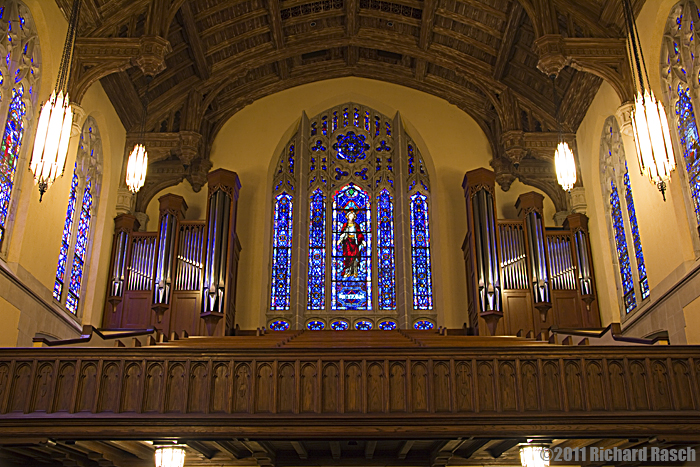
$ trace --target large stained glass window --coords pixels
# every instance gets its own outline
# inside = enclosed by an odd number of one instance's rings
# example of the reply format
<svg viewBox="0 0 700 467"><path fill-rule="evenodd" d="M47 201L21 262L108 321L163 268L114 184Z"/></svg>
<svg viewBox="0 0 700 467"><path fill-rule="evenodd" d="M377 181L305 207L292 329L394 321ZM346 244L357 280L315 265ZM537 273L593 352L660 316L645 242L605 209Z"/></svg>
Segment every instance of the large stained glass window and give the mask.
<svg viewBox="0 0 700 467"><path fill-rule="evenodd" d="M644 258L641 241L632 192L628 169L625 161L625 171L623 176L625 187L625 199L635 253L637 265L640 289L642 299L646 299L649 295L649 289Z"/></svg>
<svg viewBox="0 0 700 467"><path fill-rule="evenodd" d="M676 103L676 108L677 122L680 139L680 144L683 154L690 187L691 196L693 200L695 214L698 225L700 225L700 154L696 154L696 146L700 140L692 103L690 97L690 90L685 86L680 83L677 87L678 99Z"/></svg>
<svg viewBox="0 0 700 467"><path fill-rule="evenodd" d="M310 118L303 114L297 131L280 151L272 182L272 209L273 213L270 306L267 312L267 323L276 329L287 328L279 323L310 330L328 330L332 331L409 328L418 320L435 321L431 268L429 199L430 181L420 151L396 117L392 119L364 105L346 102ZM294 147L294 165L290 164L290 149ZM291 250L300 255L291 261ZM409 272L409 262L413 267L414 275ZM292 203L295 219L292 224Z"/></svg>
<svg viewBox="0 0 700 467"><path fill-rule="evenodd" d="M411 241L411 247L413 286L413 302L414 308L422 310L429 310L433 308L432 295L432 282L431 267L429 215L427 197L419 192L411 196L410 213Z"/></svg>
<svg viewBox="0 0 700 467"><path fill-rule="evenodd" d="M636 302L632 277L632 271L628 249L622 212L618 190L614 181L611 181L611 188L610 201L612 218L616 244L618 261L623 289L625 309L628 313L636 307Z"/></svg>
<svg viewBox="0 0 700 467"><path fill-rule="evenodd" d="M0 243L4 239L6 224L17 165L24 132L24 117L26 113L26 106L23 100L24 91L24 87L22 85L12 89L12 96L5 126L3 138L0 144Z"/></svg>
<svg viewBox="0 0 700 467"><path fill-rule="evenodd" d="M308 309L313 310L321 310L325 308L325 275L326 253L326 197L321 189L316 189L311 196L310 203L309 244L308 289Z"/></svg>
<svg viewBox="0 0 700 467"><path fill-rule="evenodd" d="M25 130L28 124L27 117L33 115L34 89L40 74L40 55L38 37L30 12L24 4L17 0L4 0L1 4L0 17L3 33L0 37L3 53L0 59L0 101L8 112L4 115L0 115L0 125L4 125L0 145L0 245L4 242L8 232L8 224L11 207L13 187L17 184L18 168Z"/></svg>
<svg viewBox="0 0 700 467"><path fill-rule="evenodd" d="M62 237L55 282L53 293L55 299L60 301L63 290L64 281L70 246L73 226L73 221L75 214L75 208L78 185L77 162L73 172L68 204Z"/></svg>
<svg viewBox="0 0 700 467"><path fill-rule="evenodd" d="M377 232L378 262L378 288L379 308L383 310L394 310L396 306L395 275L394 227L394 209L393 198L387 189L381 191L378 198L377 217L378 225Z"/></svg>
<svg viewBox="0 0 700 467"><path fill-rule="evenodd" d="M68 293L66 300L66 308L73 313L77 311L79 302L80 292L86 260L90 229L91 213L93 198L91 190L93 182L89 181L83 194L80 215L76 237L76 246L74 254Z"/></svg>
<svg viewBox="0 0 700 467"><path fill-rule="evenodd" d="M333 203L333 246L331 291L332 309L337 310L370 310L372 306L371 247L371 231L370 198L368 194L358 186L351 183L336 192Z"/></svg>
<svg viewBox="0 0 700 467"><path fill-rule="evenodd" d="M290 308L291 265L293 218L292 210L293 206L292 196L284 192L276 196L274 209L273 232L272 275L271 310L286 310Z"/></svg>
<svg viewBox="0 0 700 467"><path fill-rule="evenodd" d="M639 303L648 298L650 294L641 238L632 191L632 186L620 133L615 117L611 116L606 120L601 138L600 166L603 195L605 197L612 251L619 273L618 289L620 300L620 307L624 314L631 312Z"/></svg>
<svg viewBox="0 0 700 467"><path fill-rule="evenodd" d="M93 117L89 116L83 125L72 176L60 249L53 293L54 298L64 304L71 313L78 314L82 287L87 280L91 225L97 206L101 177L102 146L99 131Z"/></svg>

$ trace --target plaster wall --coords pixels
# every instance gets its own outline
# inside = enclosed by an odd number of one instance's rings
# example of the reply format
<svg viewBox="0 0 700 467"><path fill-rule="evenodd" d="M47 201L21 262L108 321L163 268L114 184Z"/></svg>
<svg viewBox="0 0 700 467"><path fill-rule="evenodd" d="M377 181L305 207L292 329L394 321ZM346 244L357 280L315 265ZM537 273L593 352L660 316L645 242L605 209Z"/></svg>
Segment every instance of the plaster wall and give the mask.
<svg viewBox="0 0 700 467"><path fill-rule="evenodd" d="M9 244L4 246L0 276L0 287L7 287L7 294L0 293L6 300L0 303L0 316L13 316L16 308L20 312L18 328L11 330L18 345L31 345L31 338L38 332L61 338L74 337L83 323L99 325L111 250L112 220L116 214L116 196L125 140L125 130L100 84L96 83L86 93L80 104L87 116L94 117L100 130L103 150L101 186L97 213L91 224L91 246L82 284L83 295L77 316L72 315L63 306L53 299L52 294L73 169L78 147L79 135L71 138L64 176L56 180L39 203L39 194L28 167L33 145L35 124L40 106L49 96L54 86L64 41L67 24L55 2L29 0L25 2L31 11L39 36L42 57L41 84L36 92L35 113L31 123L25 130L11 206ZM78 122L82 126L84 119Z"/></svg>

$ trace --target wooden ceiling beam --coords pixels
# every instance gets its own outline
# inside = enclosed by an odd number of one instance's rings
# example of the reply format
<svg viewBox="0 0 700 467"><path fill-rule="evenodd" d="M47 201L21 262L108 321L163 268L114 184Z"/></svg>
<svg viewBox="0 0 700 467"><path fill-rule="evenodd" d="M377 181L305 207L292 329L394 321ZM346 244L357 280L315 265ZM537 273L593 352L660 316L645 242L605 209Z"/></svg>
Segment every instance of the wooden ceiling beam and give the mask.
<svg viewBox="0 0 700 467"><path fill-rule="evenodd" d="M420 29L419 42L419 47L424 50L427 50L431 41L437 7L439 2L436 0L425 0L424 3Z"/></svg>
<svg viewBox="0 0 700 467"><path fill-rule="evenodd" d="M617 27L605 27L600 21L599 15L587 9L584 3L578 1L573 3L568 0L552 0L555 4L556 9L573 16L573 19L577 21L581 25L587 28L597 37L619 37L621 32Z"/></svg>
<svg viewBox="0 0 700 467"><path fill-rule="evenodd" d="M365 457L365 459L370 460L373 458L375 450L377 445L377 441L367 441L365 447L364 453Z"/></svg>
<svg viewBox="0 0 700 467"><path fill-rule="evenodd" d="M439 15L458 23L477 29L479 29L486 33L499 39L503 38L503 31L489 26L481 22L447 9L443 8L438 8L436 12Z"/></svg>
<svg viewBox="0 0 700 467"><path fill-rule="evenodd" d="M143 110L143 104L134 86L127 73L123 71L106 75L100 81L105 92L112 103L125 129L129 131L137 127L140 123Z"/></svg>
<svg viewBox="0 0 700 467"><path fill-rule="evenodd" d="M215 45L209 48L206 52L206 56L208 57L237 43L250 38L269 33L270 31L269 27L265 26L261 26L261 27L250 29L243 33L235 36L227 40L220 41Z"/></svg>
<svg viewBox="0 0 700 467"><path fill-rule="evenodd" d="M369 9L362 9L359 13L360 16L375 18L383 21L390 22L397 22L407 24L416 27L420 27L421 23L421 20L415 18L411 18L403 15L379 10Z"/></svg>
<svg viewBox="0 0 700 467"><path fill-rule="evenodd" d="M497 57L498 52L495 48L475 39L471 37L458 32L451 29L444 28L439 26L434 26L434 32L454 39L472 46L481 50L492 56Z"/></svg>
<svg viewBox="0 0 700 467"><path fill-rule="evenodd" d="M322 11L305 15L290 18L283 21L283 26L289 26L299 24L307 23L313 21L318 21L324 19L337 17L345 15L345 10L334 9L332 10Z"/></svg>
<svg viewBox="0 0 700 467"><path fill-rule="evenodd" d="M300 460L307 460L309 456L308 452L301 441L292 441L291 444L293 448L294 448L298 455Z"/></svg>
<svg viewBox="0 0 700 467"><path fill-rule="evenodd" d="M493 78L499 82L505 73L506 66L510 58L512 49L524 12L524 10L519 2L515 1L512 5L501 44L494 69Z"/></svg>
<svg viewBox="0 0 700 467"><path fill-rule="evenodd" d="M458 2L469 6L485 12L500 19L504 21L507 19L506 13L498 9L491 6L484 2L477 0L458 0Z"/></svg>
<svg viewBox="0 0 700 467"><path fill-rule="evenodd" d="M210 73L205 54L204 49L188 0L185 0L180 8L180 11L185 34L191 50L194 59L196 74L204 81L210 77Z"/></svg>
<svg viewBox="0 0 700 467"><path fill-rule="evenodd" d="M101 25L92 31L89 32L86 37L103 37L109 34L110 30L114 29L124 22L132 16L147 8L150 3L150 0L135 0L131 1L121 2L120 7L116 8L114 12L102 11L103 21Z"/></svg>
<svg viewBox="0 0 700 467"><path fill-rule="evenodd" d="M273 43L276 49L280 49L284 48L284 35L282 27L282 21L280 11L279 0L265 0L265 4L270 21L270 27Z"/></svg>
<svg viewBox="0 0 700 467"><path fill-rule="evenodd" d="M359 4L358 0L345 0L346 12L346 36L351 37L356 34L358 27Z"/></svg>
<svg viewBox="0 0 700 467"><path fill-rule="evenodd" d="M269 12L265 9L257 9L234 17L230 20L222 22L203 30L200 34L201 39L205 39L211 36L233 27L234 25L261 17L266 16ZM266 31L270 29L265 26ZM195 21L197 21L197 16L195 16ZM207 54L211 53L208 49ZM241 35L239 34L231 39Z"/></svg>
<svg viewBox="0 0 700 467"><path fill-rule="evenodd" d="M214 4L209 8L201 11L195 15L195 20L200 21L206 17L211 16L224 10L233 8L235 6L240 3L244 3L250 0L226 0L228 1L215 2L211 2Z"/></svg>
<svg viewBox="0 0 700 467"><path fill-rule="evenodd" d="M401 444L397 453L397 458L400 460L404 460L407 456L411 449L415 443L415 440L408 440L406 441L405 441Z"/></svg>

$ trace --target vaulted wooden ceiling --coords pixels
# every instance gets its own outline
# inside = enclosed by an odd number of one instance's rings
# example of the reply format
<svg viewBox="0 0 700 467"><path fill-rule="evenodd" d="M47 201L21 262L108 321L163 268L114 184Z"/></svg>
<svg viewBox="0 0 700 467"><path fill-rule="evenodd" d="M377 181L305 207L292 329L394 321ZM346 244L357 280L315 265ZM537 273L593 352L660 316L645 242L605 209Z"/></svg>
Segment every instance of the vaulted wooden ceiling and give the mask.
<svg viewBox="0 0 700 467"><path fill-rule="evenodd" d="M624 102L628 88L621 2L614 0L213 0L86 0L81 15L71 96L79 102L87 86L99 78L128 132L138 132L143 103L149 101L147 129L154 139L175 138L170 153L157 159L180 158L187 176L197 189L191 165L207 171L209 145L227 119L254 100L294 86L336 77L358 76L400 84L444 98L470 114L482 127L491 141L499 182L506 190L516 176L528 183L527 166L535 173L548 176L549 195L566 204L552 179L551 155L540 156L531 147L543 147L543 143L527 145L538 133L548 148L557 129L554 90L548 73L557 73L556 93L561 101L563 128L566 133L575 133L603 78L609 78ZM191 147L177 148L183 141L182 132L189 132ZM158 62L158 49L146 58L148 46L161 47L162 63ZM56 0L65 15L72 0ZM640 10L644 0L635 1L634 8ZM539 169L538 158L548 167ZM149 84L146 73L155 75Z"/></svg>

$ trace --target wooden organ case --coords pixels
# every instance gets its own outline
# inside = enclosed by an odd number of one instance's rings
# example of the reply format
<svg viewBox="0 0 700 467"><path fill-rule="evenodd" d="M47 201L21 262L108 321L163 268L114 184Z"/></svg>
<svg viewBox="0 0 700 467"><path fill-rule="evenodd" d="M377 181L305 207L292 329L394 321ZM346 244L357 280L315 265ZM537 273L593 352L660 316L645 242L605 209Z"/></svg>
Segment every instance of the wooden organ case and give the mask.
<svg viewBox="0 0 700 467"><path fill-rule="evenodd" d="M572 214L567 217L563 228L545 228L543 221L543 196L534 192L521 194L516 203L519 214L519 220L497 220L495 197L495 174L487 169L477 169L466 173L463 185L465 192L468 222L468 230L463 246L467 277L468 297L468 327L481 335L537 335L551 328L588 328L600 326L588 231L588 218L583 214Z"/></svg>
<svg viewBox="0 0 700 467"><path fill-rule="evenodd" d="M232 335L235 325L235 301L238 259L241 247L236 234L237 203L240 184L236 173L219 168L208 175L208 200L205 220L183 220L188 206L180 195L166 194L159 199L159 230L155 232L138 232L139 223L134 216L123 214L116 217L107 296L103 316L103 327L113 329L142 329L154 326L168 335L172 332L215 336Z"/></svg>

